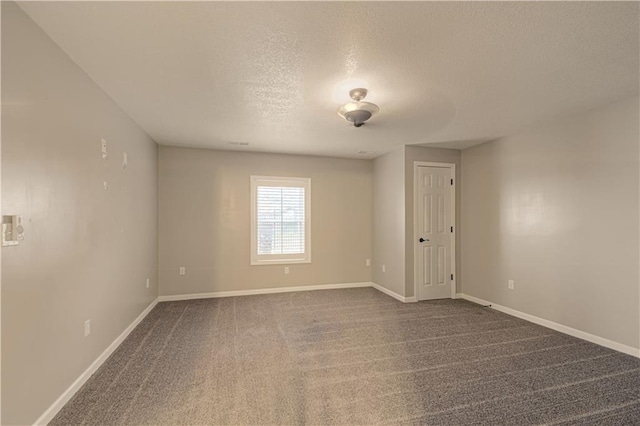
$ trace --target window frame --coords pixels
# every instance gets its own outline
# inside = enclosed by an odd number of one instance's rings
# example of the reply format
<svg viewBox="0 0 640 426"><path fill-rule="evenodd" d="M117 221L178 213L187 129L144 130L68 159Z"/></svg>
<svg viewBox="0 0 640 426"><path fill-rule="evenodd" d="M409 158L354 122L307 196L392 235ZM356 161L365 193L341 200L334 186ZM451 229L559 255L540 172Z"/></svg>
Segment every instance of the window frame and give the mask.
<svg viewBox="0 0 640 426"><path fill-rule="evenodd" d="M311 178L292 177L256 176L252 174L250 178L251 186L251 265L273 265L290 264L311 263ZM304 188L305 225L305 251L301 254L278 254L258 255L257 232L258 224L257 188L260 186L283 187L293 187Z"/></svg>

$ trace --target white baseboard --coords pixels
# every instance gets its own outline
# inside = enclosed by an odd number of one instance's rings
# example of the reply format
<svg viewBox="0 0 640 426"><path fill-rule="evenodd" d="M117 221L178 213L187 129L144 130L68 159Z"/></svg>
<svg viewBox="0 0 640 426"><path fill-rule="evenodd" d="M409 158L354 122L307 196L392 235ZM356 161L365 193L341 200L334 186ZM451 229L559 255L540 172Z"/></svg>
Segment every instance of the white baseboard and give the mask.
<svg viewBox="0 0 640 426"><path fill-rule="evenodd" d="M173 301L179 301L200 299L229 297L292 292L322 290L351 288L372 287L402 302L406 303L417 302L417 297L404 297L373 282L357 282L353 283L328 284L306 286L269 288L250 290L226 291L216 292L198 293L158 296L158 302Z"/></svg>
<svg viewBox="0 0 640 426"><path fill-rule="evenodd" d="M250 290L226 291L217 292L199 293L172 295L158 296L158 302L171 301L177 301L198 299L215 298L267 294L292 292L320 290L352 288L369 287L373 286L371 282L356 282L354 283L326 284L320 285L269 288Z"/></svg>
<svg viewBox="0 0 640 426"><path fill-rule="evenodd" d="M376 283L371 283L372 287L404 303L408 303L417 302L417 298L415 297L405 297L398 294Z"/></svg>
<svg viewBox="0 0 640 426"><path fill-rule="evenodd" d="M158 299L155 299L102 353L61 395L35 422L34 425L45 425L49 423L62 408L75 394L82 386L97 370L125 339L131 332L148 314L158 303Z"/></svg>
<svg viewBox="0 0 640 426"><path fill-rule="evenodd" d="M469 301L483 305L489 305L493 309L528 321L554 330L569 335L633 356L640 358L640 349L635 348L595 335L576 329L548 320L538 317L484 300L462 293L458 293L455 297L465 299Z"/></svg>

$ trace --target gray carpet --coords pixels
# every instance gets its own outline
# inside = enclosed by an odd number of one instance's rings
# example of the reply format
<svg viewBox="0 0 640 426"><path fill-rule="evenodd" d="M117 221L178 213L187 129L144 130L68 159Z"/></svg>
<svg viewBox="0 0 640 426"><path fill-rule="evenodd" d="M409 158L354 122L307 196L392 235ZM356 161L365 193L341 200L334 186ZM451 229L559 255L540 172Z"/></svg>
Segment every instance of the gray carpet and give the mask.
<svg viewBox="0 0 640 426"><path fill-rule="evenodd" d="M640 360L465 301L449 300L403 304L371 288L360 288L160 303L52 421L53 425L74 424L346 424L511 425L540 424L582 424L625 425L640 424Z"/></svg>

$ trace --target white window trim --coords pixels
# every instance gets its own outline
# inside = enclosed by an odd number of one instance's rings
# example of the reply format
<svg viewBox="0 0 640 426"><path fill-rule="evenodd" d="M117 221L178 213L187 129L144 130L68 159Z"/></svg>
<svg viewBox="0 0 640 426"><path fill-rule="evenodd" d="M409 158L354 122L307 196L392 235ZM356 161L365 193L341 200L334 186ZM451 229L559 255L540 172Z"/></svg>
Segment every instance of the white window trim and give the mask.
<svg viewBox="0 0 640 426"><path fill-rule="evenodd" d="M311 210L310 206L311 194L311 178L289 177L257 176L252 175L250 179L251 181L251 265L271 265L288 264L311 263ZM305 189L305 253L299 254L257 255L257 186L292 187L301 187Z"/></svg>

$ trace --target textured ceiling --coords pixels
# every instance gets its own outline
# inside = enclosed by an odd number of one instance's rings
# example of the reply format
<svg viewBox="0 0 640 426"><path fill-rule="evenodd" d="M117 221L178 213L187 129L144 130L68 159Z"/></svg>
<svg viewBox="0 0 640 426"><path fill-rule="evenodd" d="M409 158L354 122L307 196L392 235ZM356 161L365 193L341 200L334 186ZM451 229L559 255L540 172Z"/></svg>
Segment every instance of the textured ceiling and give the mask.
<svg viewBox="0 0 640 426"><path fill-rule="evenodd" d="M575 113L639 93L639 4L602 2L434 2L430 3L362 2L24 2L19 4L108 94L160 144L211 148L358 157L357 151L372 151L360 157L371 158L402 144L431 144L461 148L511 133L555 116ZM348 101L347 91L362 80L370 91L367 100L378 104L381 112L361 128L354 128L335 114L340 102Z"/></svg>

